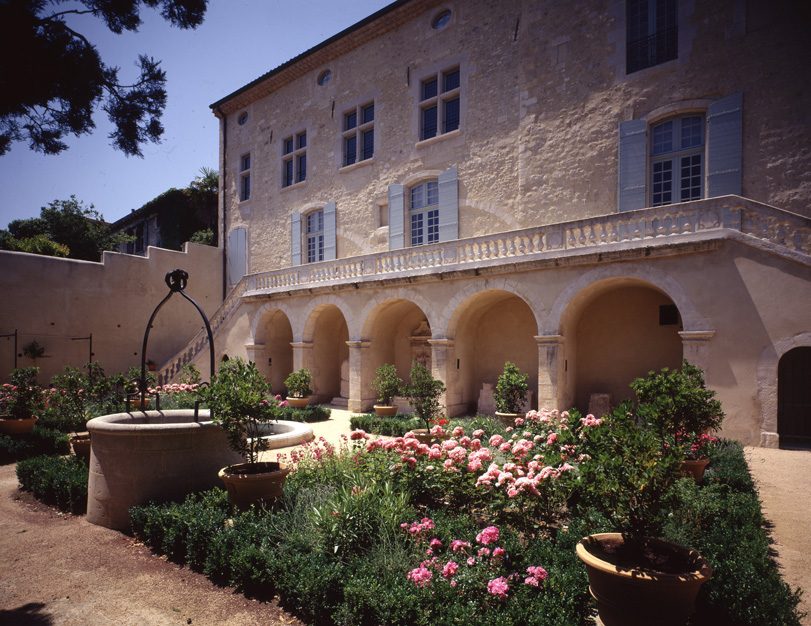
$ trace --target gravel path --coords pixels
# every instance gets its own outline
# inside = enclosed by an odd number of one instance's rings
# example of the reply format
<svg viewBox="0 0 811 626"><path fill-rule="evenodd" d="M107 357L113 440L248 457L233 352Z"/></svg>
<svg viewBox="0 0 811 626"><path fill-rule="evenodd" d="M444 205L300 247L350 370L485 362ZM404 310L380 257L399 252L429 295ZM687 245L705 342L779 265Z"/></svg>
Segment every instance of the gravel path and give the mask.
<svg viewBox="0 0 811 626"><path fill-rule="evenodd" d="M808 528L811 517L811 500L809 496L809 477L811 473L811 450L785 450L747 447L745 451L748 464L759 489L764 515L773 525L772 531L775 542L774 547L778 554L777 560L781 567L783 576L789 585L803 589L804 593L800 607L807 614L804 624L811 624L811 570L809 560L811 556L811 533Z"/></svg>
<svg viewBox="0 0 811 626"><path fill-rule="evenodd" d="M18 492L15 465L0 466L0 625L57 625L201 625L302 624L278 607L276 602L266 603L250 600L230 589L217 587L203 576L151 554L149 550L126 535L87 523L84 518L61 514Z"/></svg>

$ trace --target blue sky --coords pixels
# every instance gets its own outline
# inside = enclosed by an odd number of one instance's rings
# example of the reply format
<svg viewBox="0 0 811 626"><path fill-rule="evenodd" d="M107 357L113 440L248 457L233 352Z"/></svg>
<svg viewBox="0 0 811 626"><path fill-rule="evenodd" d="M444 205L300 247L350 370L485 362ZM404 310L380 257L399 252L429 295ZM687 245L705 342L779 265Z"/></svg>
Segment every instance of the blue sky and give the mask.
<svg viewBox="0 0 811 626"><path fill-rule="evenodd" d="M204 165L216 169L218 160L218 124L208 105L273 68L389 4L391 0L210 0L204 23L195 30L184 31L172 27L150 8L142 9L143 24L137 33L113 34L91 16L76 17L70 24L96 44L105 63L119 66L122 83L136 76L135 62L140 52L160 59L167 76L168 103L162 119L165 130L161 143L142 146L144 158L128 157L113 149L107 136L111 129L103 111L95 115L96 129L91 135L67 138L69 149L59 155L48 156L30 151L25 143L17 143L0 161L0 229L13 219L38 216L41 207L55 199L67 199L72 193L101 212L108 221L114 221L171 187L185 187Z"/></svg>

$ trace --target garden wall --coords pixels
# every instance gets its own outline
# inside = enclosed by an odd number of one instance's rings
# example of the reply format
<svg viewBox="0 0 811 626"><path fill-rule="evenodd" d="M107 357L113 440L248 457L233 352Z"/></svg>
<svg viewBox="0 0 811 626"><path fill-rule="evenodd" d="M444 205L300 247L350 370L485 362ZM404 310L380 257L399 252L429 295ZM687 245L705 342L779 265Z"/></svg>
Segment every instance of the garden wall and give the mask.
<svg viewBox="0 0 811 626"><path fill-rule="evenodd" d="M89 360L90 343L87 338L92 334L94 361L100 362L108 373L120 371L139 364L144 333L149 316L168 291L164 278L166 273L178 268L186 270L190 276L187 292L210 316L222 302L222 249L187 242L183 252L150 247L145 257L104 251L102 262L91 262L14 252L0 251L0 334L13 334L17 329L17 367L36 365L41 368L40 382L44 382L68 365L80 367ZM160 366L180 349L202 325L201 319L190 303L175 295L162 309L151 332L147 357ZM0 380L6 381L14 365L14 337L0 338ZM23 348L34 340L45 348L45 355L34 360L24 355Z"/></svg>

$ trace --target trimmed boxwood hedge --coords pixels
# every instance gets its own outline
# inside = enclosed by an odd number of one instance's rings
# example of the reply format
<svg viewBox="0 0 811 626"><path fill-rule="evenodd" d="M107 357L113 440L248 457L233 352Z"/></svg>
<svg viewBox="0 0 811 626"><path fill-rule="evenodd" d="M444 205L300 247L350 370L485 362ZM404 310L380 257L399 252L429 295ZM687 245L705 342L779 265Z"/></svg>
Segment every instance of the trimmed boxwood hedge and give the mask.
<svg viewBox="0 0 811 626"><path fill-rule="evenodd" d="M304 408L296 408L288 406L279 408L279 419L307 423L324 421L329 419L331 414L330 409L320 405L311 405Z"/></svg>
<svg viewBox="0 0 811 626"><path fill-rule="evenodd" d="M8 463L17 460L39 455L54 454L65 454L69 452L69 440L68 435L58 430L36 425L30 435L14 436L0 435L0 463Z"/></svg>
<svg viewBox="0 0 811 626"><path fill-rule="evenodd" d="M353 415L350 420L350 425L352 430L363 430L368 433L372 433L389 436L403 436L407 432L415 429L424 428L424 423L411 415L403 414L387 417L380 417L372 413L370 414L363 414Z"/></svg>
<svg viewBox="0 0 811 626"><path fill-rule="evenodd" d="M36 498L61 509L76 514L84 514L87 504L88 466L84 461L74 456L57 456L45 455L22 460L18 462L16 470L21 488L31 492Z"/></svg>

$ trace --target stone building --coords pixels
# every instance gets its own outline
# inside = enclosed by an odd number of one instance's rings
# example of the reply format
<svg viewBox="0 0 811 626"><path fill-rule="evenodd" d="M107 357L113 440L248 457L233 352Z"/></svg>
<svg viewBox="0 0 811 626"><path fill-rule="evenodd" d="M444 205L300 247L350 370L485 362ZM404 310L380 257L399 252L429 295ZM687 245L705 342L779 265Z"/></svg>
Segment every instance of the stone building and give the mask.
<svg viewBox="0 0 811 626"><path fill-rule="evenodd" d="M292 368L311 368L318 400L365 410L375 400L369 384L377 365L391 361L404 377L414 359L426 362L447 387L445 402L451 416L491 408L488 391L507 359L531 375L532 405L587 408L593 394L609 394L613 404L629 396L628 382L651 369L679 365L683 357L702 367L728 412L724 435L768 446L809 441L811 376L811 84L808 12L797 3L736 0L592 0L575 5L551 0L399 0L211 105L220 122L221 222L228 296L214 318L217 353L249 357L261 367L277 391ZM199 335L163 371L169 377L183 362L197 358L205 343Z"/></svg>

